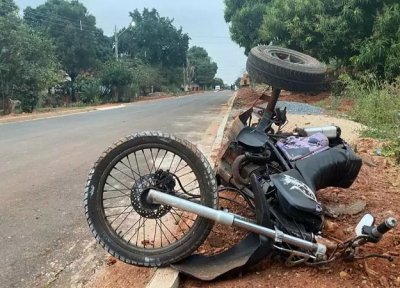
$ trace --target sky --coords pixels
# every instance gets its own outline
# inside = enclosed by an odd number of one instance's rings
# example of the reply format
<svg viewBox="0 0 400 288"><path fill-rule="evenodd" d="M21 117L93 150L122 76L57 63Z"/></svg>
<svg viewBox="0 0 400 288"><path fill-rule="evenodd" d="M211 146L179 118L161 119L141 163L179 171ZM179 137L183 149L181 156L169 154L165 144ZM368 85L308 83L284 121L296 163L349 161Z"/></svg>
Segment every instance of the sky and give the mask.
<svg viewBox="0 0 400 288"><path fill-rule="evenodd" d="M191 37L190 46L199 46L203 47L208 51L209 55L218 65L218 69L217 76L223 79L225 83L232 84L245 70L246 57L243 49L230 39L229 28L223 17L224 11L224 5L223 0L116 0L112 1L86 0L79 1L84 4L92 15L96 17L98 27L103 29L106 35L112 35L116 24L118 30L128 25L130 21L129 12L138 9L141 11L145 8L156 8L160 16L172 18L176 27L182 27L183 31ZM14 0L22 10L28 6L35 7L45 2L45 0Z"/></svg>

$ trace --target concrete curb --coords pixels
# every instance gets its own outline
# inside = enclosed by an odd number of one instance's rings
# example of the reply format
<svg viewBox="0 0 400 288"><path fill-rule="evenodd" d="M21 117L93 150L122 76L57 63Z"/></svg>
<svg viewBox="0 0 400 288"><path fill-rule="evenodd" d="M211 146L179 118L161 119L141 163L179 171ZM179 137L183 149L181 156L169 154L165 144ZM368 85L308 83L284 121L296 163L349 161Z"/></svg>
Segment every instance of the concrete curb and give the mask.
<svg viewBox="0 0 400 288"><path fill-rule="evenodd" d="M165 268L158 268L149 282L146 286L146 288L161 288L159 287L168 288L178 288L180 283L179 273L177 270L167 267ZM231 98L228 103L228 107L226 113L224 117L220 123L217 134L215 139L208 159L210 159L210 156L215 154L221 147L223 139L225 129L234 103L237 96L237 91ZM211 163L211 165L215 166L215 163Z"/></svg>
<svg viewBox="0 0 400 288"><path fill-rule="evenodd" d="M150 281L146 286L146 288L159 288L163 287L168 288L178 288L179 286L179 272L171 268L167 267L165 268L161 268L156 270L153 276Z"/></svg>
<svg viewBox="0 0 400 288"><path fill-rule="evenodd" d="M215 155L220 148L223 140L224 134L232 109L238 93L236 91L228 103L228 108L224 117L221 123L220 124L216 137L212 146L211 153L209 154L214 155Z"/></svg>

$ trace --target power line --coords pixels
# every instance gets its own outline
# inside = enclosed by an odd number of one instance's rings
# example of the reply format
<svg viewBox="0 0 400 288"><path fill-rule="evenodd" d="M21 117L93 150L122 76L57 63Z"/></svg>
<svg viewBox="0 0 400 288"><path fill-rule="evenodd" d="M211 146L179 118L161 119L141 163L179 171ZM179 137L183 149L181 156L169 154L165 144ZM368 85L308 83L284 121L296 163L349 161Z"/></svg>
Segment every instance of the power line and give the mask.
<svg viewBox="0 0 400 288"><path fill-rule="evenodd" d="M30 13L44 16L45 17L49 16L48 15L38 11L37 8L34 8L28 7L31 8ZM72 22L76 22L76 20L68 17L57 14L54 14L58 17L56 18L60 18L60 19ZM6 3L5 3L1 5L4 7L13 8L15 7ZM23 12L24 12L23 10L18 7L19 10ZM94 17L96 17L93 15L89 15ZM85 15L84 17L86 17ZM25 13L24 14L25 16Z"/></svg>
<svg viewBox="0 0 400 288"><path fill-rule="evenodd" d="M95 29L83 26L85 25L85 21L81 22L82 20L78 18L79 19L73 19L59 15L54 15L57 17L51 17L50 19L49 15L44 14L39 12L36 10L31 10L28 14L24 13L24 18L27 19L32 20L30 21L35 20L52 24L57 25L64 25L68 24L72 26L75 29L83 31L84 30L90 32L96 33L100 33L99 29L104 35L104 32L101 28L99 28L95 26ZM11 8L12 6L3 3L3 7L9 7ZM32 17L30 16L34 16L37 18ZM82 23L82 28L81 26Z"/></svg>
<svg viewBox="0 0 400 288"><path fill-rule="evenodd" d="M65 22L61 19L59 20L52 18L47 18L46 16L36 15L33 12L32 15L26 15L25 18L26 20L31 21L43 22L55 25L63 26L64 27L67 25L71 26L72 28L77 30L100 34L102 31L94 29L87 27L86 28L83 21L82 24L82 29L80 23L75 23L71 21ZM32 17L32 16L36 16L37 17Z"/></svg>

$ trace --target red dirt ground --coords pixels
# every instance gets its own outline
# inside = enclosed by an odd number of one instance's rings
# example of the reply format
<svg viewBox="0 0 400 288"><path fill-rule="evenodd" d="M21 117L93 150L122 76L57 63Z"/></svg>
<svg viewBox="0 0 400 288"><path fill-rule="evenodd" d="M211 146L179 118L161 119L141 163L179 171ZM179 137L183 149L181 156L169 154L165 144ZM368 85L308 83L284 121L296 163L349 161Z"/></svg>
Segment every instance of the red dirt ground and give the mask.
<svg viewBox="0 0 400 288"><path fill-rule="evenodd" d="M181 287L306 287L400 287L400 231L398 228L386 234L384 239L377 245L369 244L363 247L362 252L371 253L385 253L396 257L393 263L383 259L372 258L351 262L338 261L320 268L303 266L289 268L277 260L266 260L245 271L227 276L212 282L202 282L193 278L183 277ZM364 213L372 213L379 222L390 215L400 219L400 167L395 165L391 159L374 155L374 150L383 144L373 139L359 139L356 148L357 152L363 159L364 164L356 181L350 189L329 188L318 192L319 200L323 203L338 203L349 204L359 200L367 201L367 206L361 214L351 216L347 215L334 219L329 219L334 231L328 231L325 235L344 241L352 237L355 226ZM257 97L249 87L239 94L234 106L237 108L253 104ZM237 238L238 233L218 228L218 239L232 238ZM327 95L313 96L298 95L290 93L285 100L290 100L302 102L303 97L319 97L319 102ZM223 243L219 243L219 247L225 247ZM213 250L206 244L206 249Z"/></svg>

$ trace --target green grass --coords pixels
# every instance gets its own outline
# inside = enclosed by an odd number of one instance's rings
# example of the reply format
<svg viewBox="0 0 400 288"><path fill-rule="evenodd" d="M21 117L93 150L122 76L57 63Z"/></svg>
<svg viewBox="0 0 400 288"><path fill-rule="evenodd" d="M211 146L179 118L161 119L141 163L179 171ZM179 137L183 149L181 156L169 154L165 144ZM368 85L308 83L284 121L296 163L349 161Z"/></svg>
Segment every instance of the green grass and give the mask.
<svg viewBox="0 0 400 288"><path fill-rule="evenodd" d="M381 139L387 143L383 150L383 156L394 156L399 163L400 161L400 78L396 81L390 84L386 83L381 84L373 83L364 83L360 81L351 80L350 78L345 78L346 87L342 93L343 97L354 99L354 105L349 114L352 120L363 124L367 127L361 131L363 136Z"/></svg>
<svg viewBox="0 0 400 288"><path fill-rule="evenodd" d="M356 91L352 91L353 96L356 96L353 108L350 112L350 116L352 119L367 126L362 133L366 136L389 140L393 140L400 136L400 89L398 90L399 94L393 92L393 86L385 86L381 88L375 87L368 89L364 89L360 85L357 89L358 95Z"/></svg>

